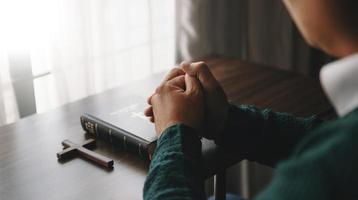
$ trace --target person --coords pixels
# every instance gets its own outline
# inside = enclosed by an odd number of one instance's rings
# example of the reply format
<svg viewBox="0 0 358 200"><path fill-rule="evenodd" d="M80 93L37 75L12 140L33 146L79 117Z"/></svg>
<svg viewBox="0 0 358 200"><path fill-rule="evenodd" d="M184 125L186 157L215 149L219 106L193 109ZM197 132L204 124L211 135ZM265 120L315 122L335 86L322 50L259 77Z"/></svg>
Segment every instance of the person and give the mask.
<svg viewBox="0 0 358 200"><path fill-rule="evenodd" d="M254 198L258 200L347 199L358 199L358 53L358 0L283 0L290 14L308 43L340 59L323 67L320 73L321 85L339 116L335 121L323 122L314 117L299 118L289 114L275 112L269 109L261 110L253 106L247 105L234 106L229 103L223 90L204 62L184 63L172 70L148 100L149 107L145 110L145 114L155 125L156 132L159 138L144 187L143 199L205 199L204 188L204 181L201 175L202 164L200 135L213 140L229 154L238 158L251 160L274 167L275 171L273 179L266 189Z"/></svg>

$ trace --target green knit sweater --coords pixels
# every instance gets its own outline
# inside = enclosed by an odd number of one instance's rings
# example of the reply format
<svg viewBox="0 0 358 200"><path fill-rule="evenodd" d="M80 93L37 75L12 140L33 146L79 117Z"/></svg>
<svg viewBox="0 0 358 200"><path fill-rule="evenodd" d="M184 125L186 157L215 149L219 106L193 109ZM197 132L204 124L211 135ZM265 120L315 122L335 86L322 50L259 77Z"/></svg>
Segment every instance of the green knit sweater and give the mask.
<svg viewBox="0 0 358 200"><path fill-rule="evenodd" d="M358 110L352 112L344 117L332 122L322 123L314 117L306 118L297 118L289 114L273 112L269 110L260 110L252 106L244 105L237 107L231 105L227 129L215 142L223 147L226 153L241 159L247 159L275 167L275 171L273 179L269 186L256 197L257 200L281 200L358 199ZM202 164L201 155L201 143L193 129L181 124L177 124L165 130L158 142L144 187L144 199L205 199L204 188L204 181L201 175Z"/></svg>

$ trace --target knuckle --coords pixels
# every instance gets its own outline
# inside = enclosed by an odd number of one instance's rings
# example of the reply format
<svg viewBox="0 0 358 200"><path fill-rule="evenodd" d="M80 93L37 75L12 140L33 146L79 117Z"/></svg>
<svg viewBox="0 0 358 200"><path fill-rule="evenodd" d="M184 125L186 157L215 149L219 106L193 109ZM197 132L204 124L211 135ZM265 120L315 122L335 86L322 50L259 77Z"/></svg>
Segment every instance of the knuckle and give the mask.
<svg viewBox="0 0 358 200"><path fill-rule="evenodd" d="M152 97L156 96L156 94L161 93L163 90L165 86L163 85L158 86L155 90L155 94L151 97L154 98ZM166 84L166 83L165 82L165 84Z"/></svg>
<svg viewBox="0 0 358 200"><path fill-rule="evenodd" d="M147 98L147 102L150 106L151 102L151 101L153 94L151 95Z"/></svg>
<svg viewBox="0 0 358 200"><path fill-rule="evenodd" d="M169 71L171 72L175 72L179 70L179 68L178 67L174 67Z"/></svg>
<svg viewBox="0 0 358 200"><path fill-rule="evenodd" d="M181 69L177 67L172 68L169 72L169 74L175 74L179 72L180 70L181 72Z"/></svg>
<svg viewBox="0 0 358 200"><path fill-rule="evenodd" d="M172 87L172 83L171 82L168 82L164 83L161 89L162 94L163 93L167 91L168 89Z"/></svg>
<svg viewBox="0 0 358 200"><path fill-rule="evenodd" d="M144 115L146 116L150 116L151 115L152 107L149 107L144 110Z"/></svg>
<svg viewBox="0 0 358 200"><path fill-rule="evenodd" d="M166 82L162 85L162 89L163 89L171 85L172 83L172 81L168 81Z"/></svg>
<svg viewBox="0 0 358 200"><path fill-rule="evenodd" d="M153 101L152 109L154 109L156 101L157 101L158 95L156 92L152 97L152 103Z"/></svg>

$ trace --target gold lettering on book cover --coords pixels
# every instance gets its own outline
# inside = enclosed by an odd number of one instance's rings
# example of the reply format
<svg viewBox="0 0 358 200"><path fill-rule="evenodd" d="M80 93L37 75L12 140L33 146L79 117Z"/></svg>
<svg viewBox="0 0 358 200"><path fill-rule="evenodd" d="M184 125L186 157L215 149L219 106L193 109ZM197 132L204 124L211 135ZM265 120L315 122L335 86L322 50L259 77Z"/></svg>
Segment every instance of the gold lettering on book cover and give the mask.
<svg viewBox="0 0 358 200"><path fill-rule="evenodd" d="M95 134L94 124L90 122L85 122L85 127L89 133Z"/></svg>

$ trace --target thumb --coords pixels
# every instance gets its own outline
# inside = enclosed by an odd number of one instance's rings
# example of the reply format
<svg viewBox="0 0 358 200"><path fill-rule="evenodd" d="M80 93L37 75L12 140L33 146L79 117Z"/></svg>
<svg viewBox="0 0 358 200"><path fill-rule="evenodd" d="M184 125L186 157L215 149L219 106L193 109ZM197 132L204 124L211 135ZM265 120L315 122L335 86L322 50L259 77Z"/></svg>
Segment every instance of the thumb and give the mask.
<svg viewBox="0 0 358 200"><path fill-rule="evenodd" d="M198 79L187 74L185 76L185 81L186 89L185 91L186 93L190 93L195 92L200 90L201 85Z"/></svg>
<svg viewBox="0 0 358 200"><path fill-rule="evenodd" d="M182 63L181 66L184 71L191 76L196 77L200 82L205 91L211 91L212 89L217 87L218 83L217 81L210 71L208 65L203 62L197 62L189 64L187 63Z"/></svg>

